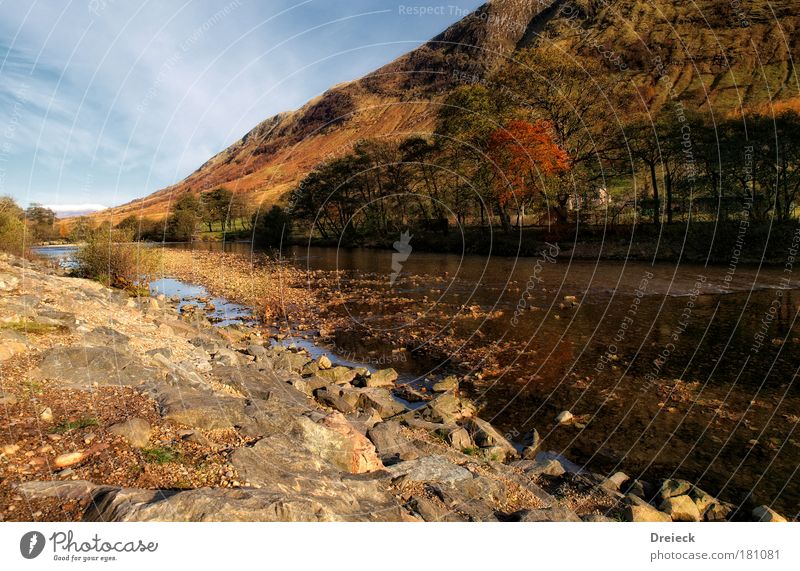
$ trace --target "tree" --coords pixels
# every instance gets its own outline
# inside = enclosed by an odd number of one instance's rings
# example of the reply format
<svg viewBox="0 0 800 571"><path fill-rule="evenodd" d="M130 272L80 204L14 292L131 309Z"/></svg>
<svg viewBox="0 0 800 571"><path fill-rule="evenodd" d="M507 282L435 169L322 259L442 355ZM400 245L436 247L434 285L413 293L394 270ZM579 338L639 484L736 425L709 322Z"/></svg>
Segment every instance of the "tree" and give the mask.
<svg viewBox="0 0 800 571"><path fill-rule="evenodd" d="M25 242L25 226L22 220L23 211L11 197L0 197L0 251L3 251L22 256Z"/></svg>
<svg viewBox="0 0 800 571"><path fill-rule="evenodd" d="M555 143L546 125L540 122L534 124L521 120L512 120L507 123L505 127L497 129L489 137L487 154L499 174L494 178L495 188L495 199L504 213L510 203L515 202L518 206L518 211L540 194L544 193L544 178L565 172L569 167L569 158L566 152Z"/></svg>
<svg viewBox="0 0 800 571"><path fill-rule="evenodd" d="M25 210L25 217L34 236L38 240L49 240L53 238L55 233L54 228L56 216L54 211L39 204L33 203Z"/></svg>
<svg viewBox="0 0 800 571"><path fill-rule="evenodd" d="M273 205L271 209L264 215L259 217L254 216L253 222L254 234L254 241L259 245L271 248L279 248L287 239L290 232L290 218L287 212L277 205Z"/></svg>
<svg viewBox="0 0 800 571"><path fill-rule="evenodd" d="M86 216L80 216L73 223L69 233L69 240L74 243L85 242L89 237L92 231L91 219Z"/></svg>
<svg viewBox="0 0 800 571"><path fill-rule="evenodd" d="M177 241L192 241L197 230L197 226L200 220L201 205L193 193L186 193L179 198L175 203L173 207L167 223L167 236L170 240Z"/></svg>
<svg viewBox="0 0 800 571"><path fill-rule="evenodd" d="M233 194L230 190L220 187L213 190L201 194L200 200L202 205L202 219L207 224L209 233L211 232L213 223L219 223L222 231L225 231L229 219L229 215Z"/></svg>

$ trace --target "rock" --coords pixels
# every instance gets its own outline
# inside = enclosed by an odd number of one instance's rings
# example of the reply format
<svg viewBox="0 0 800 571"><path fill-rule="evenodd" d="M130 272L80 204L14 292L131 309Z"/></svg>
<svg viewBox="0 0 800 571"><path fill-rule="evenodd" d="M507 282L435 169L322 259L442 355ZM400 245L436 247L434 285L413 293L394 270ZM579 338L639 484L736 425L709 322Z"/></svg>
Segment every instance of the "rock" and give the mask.
<svg viewBox="0 0 800 571"><path fill-rule="evenodd" d="M472 417L475 413L476 409L474 405L466 399L462 399L451 393L444 393L417 411L424 419L435 422L439 422L448 425L453 425L462 419Z"/></svg>
<svg viewBox="0 0 800 571"><path fill-rule="evenodd" d="M550 458L536 460L519 462L515 465L521 468L526 474L533 475L545 475L554 477L558 477L566 473L566 471L564 467L558 460Z"/></svg>
<svg viewBox="0 0 800 571"><path fill-rule="evenodd" d="M707 521L726 521L733 509L730 506L718 501L714 501L708 505L703 513L703 518Z"/></svg>
<svg viewBox="0 0 800 571"><path fill-rule="evenodd" d="M584 522L610 523L616 521L612 519L603 515L597 514L590 514L581 516L581 519Z"/></svg>
<svg viewBox="0 0 800 571"><path fill-rule="evenodd" d="M238 489L204 488L180 491L170 490L149 490L96 485L79 481L57 482L27 482L19 486L19 492L29 498L56 497L85 500L89 506L83 517L83 521L119 521L142 522L172 521L183 522L245 522L268 521L276 522L305 521L402 521L407 519L394 499L374 482L345 482L331 478L312 481L303 489Z"/></svg>
<svg viewBox="0 0 800 571"><path fill-rule="evenodd" d="M370 376L366 377L365 382L365 386L370 387L389 387L393 386L398 377L398 373L392 368L374 371Z"/></svg>
<svg viewBox="0 0 800 571"><path fill-rule="evenodd" d="M534 459L539 450L541 439L538 432L535 428L531 435L529 444L523 448L522 455L523 459Z"/></svg>
<svg viewBox="0 0 800 571"><path fill-rule="evenodd" d="M303 434L306 447L313 453L318 455L332 464L348 472L356 474L383 469L383 465L377 455L375 447L371 441L355 430L341 413L336 412L328 415L316 422L307 417L303 416L298 419L298 424Z"/></svg>
<svg viewBox="0 0 800 571"><path fill-rule="evenodd" d="M348 420L355 429L366 436L369 430L378 424L382 422L382 419L374 410L370 409L367 411L353 413L347 416Z"/></svg>
<svg viewBox="0 0 800 571"><path fill-rule="evenodd" d="M626 499L629 503L623 509L623 517L625 521L634 522L671 522L672 518L668 515L658 510L637 496L628 495Z"/></svg>
<svg viewBox="0 0 800 571"><path fill-rule="evenodd" d="M447 442L454 448L460 451L474 447L474 443L467 429L462 427L458 427L448 431L446 438Z"/></svg>
<svg viewBox="0 0 800 571"><path fill-rule="evenodd" d="M53 413L50 407L48 407L44 409L40 415L40 418L43 422L50 423L53 421Z"/></svg>
<svg viewBox="0 0 800 571"><path fill-rule="evenodd" d="M87 346L56 346L46 351L39 367L32 375L36 378L44 378L55 379L79 388L86 388L95 385L145 385L156 380L158 375L156 370L143 365L124 349L104 346L99 347Z"/></svg>
<svg viewBox="0 0 800 571"><path fill-rule="evenodd" d="M308 402L307 395L297 389L285 379L290 378L287 373L268 370L259 371L252 368L234 367L217 367L213 372L215 379L219 382L232 387L247 397L253 399L272 400L291 405L306 406Z"/></svg>
<svg viewBox="0 0 800 571"><path fill-rule="evenodd" d="M620 491L632 494L642 498L652 498L653 494L653 485L640 479L630 479L622 487Z"/></svg>
<svg viewBox="0 0 800 571"><path fill-rule="evenodd" d="M582 520L571 510L562 506L555 506L548 508L523 510L514 514L514 520L521 522L579 522Z"/></svg>
<svg viewBox="0 0 800 571"><path fill-rule="evenodd" d="M58 468L63 468L67 467L72 466L81 462L86 458L86 453L82 451L75 451L77 452L65 453L60 455L55 458L53 462L54 466Z"/></svg>
<svg viewBox="0 0 800 571"><path fill-rule="evenodd" d="M373 409L382 419L387 419L403 413L407 412L407 408L401 403L394 399L388 390L379 388L368 388L359 390L359 395L358 406L364 409Z"/></svg>
<svg viewBox="0 0 800 571"><path fill-rule="evenodd" d="M292 379L291 383L296 389L310 397L313 396L316 391L330 384L330 380L315 376L309 377L297 377Z"/></svg>
<svg viewBox="0 0 800 571"><path fill-rule="evenodd" d="M541 452L537 454L535 459L537 462L541 462L552 459L558 461L567 473L572 474L582 474L585 472L584 468L570 461L562 455L552 451L545 452Z"/></svg>
<svg viewBox="0 0 800 571"><path fill-rule="evenodd" d="M393 393L398 397L410 403L423 402L429 402L433 397L428 393L413 387L407 384L403 384L395 387Z"/></svg>
<svg viewBox="0 0 800 571"><path fill-rule="evenodd" d="M691 483L685 480L675 479L667 479L662 484L658 492L659 497L663 500L672 497L688 494L693 487Z"/></svg>
<svg viewBox="0 0 800 571"><path fill-rule="evenodd" d="M458 389L459 383L458 378L454 376L449 376L444 379L432 385L432 391L439 393L444 392L453 391Z"/></svg>
<svg viewBox="0 0 800 571"><path fill-rule="evenodd" d="M661 510L669 515L673 521L696 522L700 521L701 517L700 513L696 505L688 495L680 495L670 497L663 501L661 505Z"/></svg>
<svg viewBox="0 0 800 571"><path fill-rule="evenodd" d="M356 371L343 366L337 366L330 369L324 370L320 370L317 374L321 377L326 379L335 384L345 385L350 383L355 379L357 375Z"/></svg>
<svg viewBox="0 0 800 571"><path fill-rule="evenodd" d="M142 448L146 447L149 441L151 433L151 424L146 420L141 418L135 417L123 422L110 426L108 431L114 434L123 437L135 448Z"/></svg>
<svg viewBox="0 0 800 571"><path fill-rule="evenodd" d="M518 457L518 453L512 444L497 430L488 422L477 417L466 419L464 426L468 431L472 439L476 445L482 448L492 448L489 458L500 462Z"/></svg>
<svg viewBox="0 0 800 571"><path fill-rule="evenodd" d="M356 409L361 395L355 389L347 389L336 386L330 385L314 391L314 395L319 402L340 412L347 414L354 412Z"/></svg>
<svg viewBox="0 0 800 571"><path fill-rule="evenodd" d="M98 326L93 329L83 337L83 342L91 345L104 346L129 345L130 337L121 333L113 328L104 326Z"/></svg>
<svg viewBox="0 0 800 571"><path fill-rule="evenodd" d="M569 411L563 411L556 417L555 422L560 425L564 425L572 423L574 420L574 415Z"/></svg>
<svg viewBox="0 0 800 571"><path fill-rule="evenodd" d="M243 363L241 355L237 352L227 348L219 348L213 357L214 361L226 367L237 367Z"/></svg>
<svg viewBox="0 0 800 571"><path fill-rule="evenodd" d="M257 344L251 344L246 348L247 353L257 359L263 359L267 356L267 351L264 346Z"/></svg>
<svg viewBox="0 0 800 571"><path fill-rule="evenodd" d="M27 348L26 344L16 340L6 338L2 338L0 341L0 361L5 361L16 355L24 352Z"/></svg>
<svg viewBox="0 0 800 571"><path fill-rule="evenodd" d="M704 514L709 505L718 501L717 499L699 488L693 486L690 490L688 494L696 505L701 515Z"/></svg>
<svg viewBox="0 0 800 571"><path fill-rule="evenodd" d="M623 472L619 471L611 476L605 479L601 484L604 488L614 491L619 492L622 488L625 483L630 479L628 475Z"/></svg>
<svg viewBox="0 0 800 571"><path fill-rule="evenodd" d="M317 360L317 364L319 369L323 370L332 369L332 363L330 359L325 355L321 355Z"/></svg>
<svg viewBox="0 0 800 571"><path fill-rule="evenodd" d="M786 518L785 518L767 506L765 505L760 505L753 509L751 514L755 522L787 522Z"/></svg>
<svg viewBox="0 0 800 571"><path fill-rule="evenodd" d="M273 367L277 370L285 370L295 372L300 372L309 361L308 357L302 354L289 351L282 351L274 358Z"/></svg>
<svg viewBox="0 0 800 571"><path fill-rule="evenodd" d="M472 478L472 473L468 470L451 462L443 456L435 455L399 463L387 468L390 474L394 478L404 477L406 481L419 482L451 483Z"/></svg>
<svg viewBox="0 0 800 571"><path fill-rule="evenodd" d="M20 450L20 446L15 444L7 444L0 447L0 451L5 456L9 457L15 454Z"/></svg>
<svg viewBox="0 0 800 571"><path fill-rule="evenodd" d="M414 460L420 456L419 450L403 435L401 426L398 421L385 421L375 425L375 426L368 430L367 435L374 445L381 460L386 466L402 461Z"/></svg>
<svg viewBox="0 0 800 571"><path fill-rule="evenodd" d="M245 400L238 398L191 390L174 390L163 390L158 396L164 419L178 424L206 430L230 428L248 423L249 419L245 412Z"/></svg>

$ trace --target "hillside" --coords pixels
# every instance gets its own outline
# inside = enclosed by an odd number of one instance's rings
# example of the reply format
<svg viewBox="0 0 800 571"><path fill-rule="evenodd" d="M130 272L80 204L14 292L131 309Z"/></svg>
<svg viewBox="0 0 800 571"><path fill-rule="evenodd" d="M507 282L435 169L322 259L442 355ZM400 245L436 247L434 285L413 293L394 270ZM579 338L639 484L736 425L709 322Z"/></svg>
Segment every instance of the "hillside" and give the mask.
<svg viewBox="0 0 800 571"><path fill-rule="evenodd" d="M780 0L757 6L725 0L699 0L689 3L625 0L492 0L423 45L361 79L336 86L293 112L281 113L262 122L233 145L208 160L184 180L141 199L98 213L94 217L116 221L131 214L160 218L164 217L171 201L185 192L202 192L222 185L260 205L278 203L318 162L345 152L359 139L405 133L427 133L432 130L439 101L456 83L482 81L518 48L552 43L565 51L596 59L610 73L623 73L642 89L644 104L654 109L673 96L698 108L729 114L777 100L793 102L800 94L791 56L798 51L800 19L789 0Z"/></svg>

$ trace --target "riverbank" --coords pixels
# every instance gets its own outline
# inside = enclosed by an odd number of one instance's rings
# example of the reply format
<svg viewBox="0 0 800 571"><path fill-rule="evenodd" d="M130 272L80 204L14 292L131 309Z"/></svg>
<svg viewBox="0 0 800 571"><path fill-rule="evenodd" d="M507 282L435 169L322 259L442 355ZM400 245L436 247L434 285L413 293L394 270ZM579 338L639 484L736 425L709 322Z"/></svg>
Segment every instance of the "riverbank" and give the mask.
<svg viewBox="0 0 800 571"><path fill-rule="evenodd" d="M369 371L331 365L324 357L312 361L303 350L279 346L258 327L213 327L199 310L178 314L166 297L134 299L89 281L59 276L49 270L7 257L0 260L0 322L3 425L0 514L4 520L287 520L564 521L726 519L781 519L765 508L746 514L682 481L646 482L620 474L594 474L553 453L540 450L532 434L525 446L515 446L502 434L476 415L476 406L461 394L458 377L443 378L432 390L435 397L414 411L392 396L398 389L393 370Z"/></svg>

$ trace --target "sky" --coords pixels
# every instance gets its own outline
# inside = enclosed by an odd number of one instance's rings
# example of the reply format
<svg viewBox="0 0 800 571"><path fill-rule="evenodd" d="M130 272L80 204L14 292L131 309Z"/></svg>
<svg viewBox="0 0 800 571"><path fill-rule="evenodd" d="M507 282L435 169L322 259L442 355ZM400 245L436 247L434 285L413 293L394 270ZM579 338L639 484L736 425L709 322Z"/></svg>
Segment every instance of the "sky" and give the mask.
<svg viewBox="0 0 800 571"><path fill-rule="evenodd" d="M88 0L72 1L0 0L0 195L10 195L24 206L39 202L64 213L120 204L180 181L216 153L230 145L263 120L279 112L294 109L337 83L356 79L423 43L484 2L480 0L448 0L440 4L371 0L187 0L168 1Z"/></svg>

